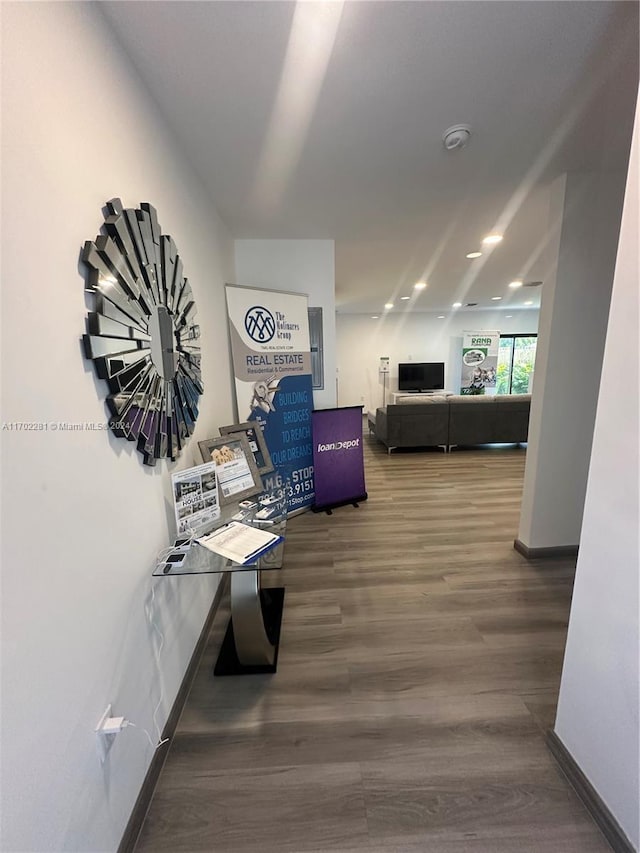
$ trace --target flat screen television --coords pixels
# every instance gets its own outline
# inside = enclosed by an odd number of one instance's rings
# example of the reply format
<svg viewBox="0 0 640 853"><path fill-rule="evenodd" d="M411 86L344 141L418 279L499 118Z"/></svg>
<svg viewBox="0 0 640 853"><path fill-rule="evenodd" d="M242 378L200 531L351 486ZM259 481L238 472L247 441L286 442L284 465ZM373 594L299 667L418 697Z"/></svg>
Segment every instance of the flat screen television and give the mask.
<svg viewBox="0 0 640 853"><path fill-rule="evenodd" d="M400 363L398 366L398 391L413 392L440 390L444 388L444 363Z"/></svg>

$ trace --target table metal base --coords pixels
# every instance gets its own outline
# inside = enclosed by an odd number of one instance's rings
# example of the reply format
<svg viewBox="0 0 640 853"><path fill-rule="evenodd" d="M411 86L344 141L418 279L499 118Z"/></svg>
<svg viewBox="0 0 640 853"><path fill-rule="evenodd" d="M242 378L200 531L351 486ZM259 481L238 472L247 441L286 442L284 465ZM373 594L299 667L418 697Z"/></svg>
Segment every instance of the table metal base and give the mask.
<svg viewBox="0 0 640 853"><path fill-rule="evenodd" d="M215 676L276 673L285 590L284 587L263 589L259 588L258 572L234 572L231 577L231 606L232 614L214 670Z"/></svg>

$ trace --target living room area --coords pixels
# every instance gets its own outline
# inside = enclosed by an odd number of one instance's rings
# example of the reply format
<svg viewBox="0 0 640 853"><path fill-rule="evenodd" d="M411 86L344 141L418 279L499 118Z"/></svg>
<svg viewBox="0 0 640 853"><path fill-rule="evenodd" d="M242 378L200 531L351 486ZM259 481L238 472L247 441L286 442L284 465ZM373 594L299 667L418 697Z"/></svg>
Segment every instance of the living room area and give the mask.
<svg viewBox="0 0 640 853"><path fill-rule="evenodd" d="M337 367L337 397L340 404L363 406L368 431L376 436L388 449L438 446L447 450L453 446L499 443L525 443L528 435L528 414L534 378L541 286L526 289L524 298L518 288L507 288L504 307L488 310L458 308L444 314L411 311L389 312L378 317L362 314L338 313L336 323ZM490 334L497 350L489 356L475 346L463 363L465 343L473 329L482 335ZM482 359L482 366L475 360L476 374L491 364L494 379L490 385L483 381L478 388L469 387L471 356ZM398 374L403 371L410 376L420 370L437 370L442 377L424 388ZM485 401L485 409L468 407L478 400ZM453 430L450 435L450 410L453 402ZM500 405L486 407L489 399Z"/></svg>
<svg viewBox="0 0 640 853"><path fill-rule="evenodd" d="M404 310L401 301L399 312L389 311L378 316L360 313L354 314L338 310L336 322L337 378L337 398L340 405L362 405L365 412L375 412L378 408L399 402L395 398L399 392L398 371L400 364L422 363L443 364L444 384L432 393L461 394L463 370L463 343L465 333L475 330L492 330L500 334L497 381L491 392L499 395L532 393L542 291L540 287L524 290L507 288L503 295L505 307L453 309L445 313L432 311ZM380 373L380 358L388 359L388 373ZM523 306L523 301L532 301L530 306Z"/></svg>

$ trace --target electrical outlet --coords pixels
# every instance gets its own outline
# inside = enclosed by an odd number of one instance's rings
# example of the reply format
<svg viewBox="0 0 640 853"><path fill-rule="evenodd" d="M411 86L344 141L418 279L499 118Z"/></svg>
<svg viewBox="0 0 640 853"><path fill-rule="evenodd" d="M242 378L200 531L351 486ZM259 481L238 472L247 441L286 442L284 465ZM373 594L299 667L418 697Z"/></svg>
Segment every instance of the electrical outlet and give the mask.
<svg viewBox="0 0 640 853"><path fill-rule="evenodd" d="M106 734L102 731L106 721L112 716L112 705L108 704L95 729L97 740L97 746L98 756L101 764L104 764L108 753L117 734Z"/></svg>

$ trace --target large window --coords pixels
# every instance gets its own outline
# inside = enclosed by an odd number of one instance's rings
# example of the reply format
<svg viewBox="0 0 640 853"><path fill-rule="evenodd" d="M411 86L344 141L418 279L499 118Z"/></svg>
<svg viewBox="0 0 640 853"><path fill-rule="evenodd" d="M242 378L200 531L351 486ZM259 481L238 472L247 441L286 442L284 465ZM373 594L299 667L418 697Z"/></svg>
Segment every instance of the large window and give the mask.
<svg viewBox="0 0 640 853"><path fill-rule="evenodd" d="M530 377L534 369L537 339L537 335L505 335L500 338L497 373L496 394L523 394L528 392Z"/></svg>

